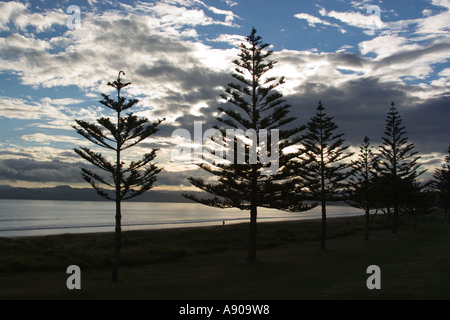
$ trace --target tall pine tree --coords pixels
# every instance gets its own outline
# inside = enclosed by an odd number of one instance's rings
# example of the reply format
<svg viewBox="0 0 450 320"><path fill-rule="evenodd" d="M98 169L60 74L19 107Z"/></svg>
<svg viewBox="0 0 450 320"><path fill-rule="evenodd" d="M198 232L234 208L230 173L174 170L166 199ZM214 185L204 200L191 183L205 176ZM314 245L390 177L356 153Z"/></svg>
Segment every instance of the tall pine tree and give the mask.
<svg viewBox="0 0 450 320"><path fill-rule="evenodd" d="M184 196L205 205L222 208L229 208L234 207L243 210L250 210L249 248L247 260L256 261L257 229L257 207L274 208L289 211L304 211L312 207L301 203L301 194L295 194L294 190L295 182L290 172L285 165L296 154L283 152L284 149L297 143L300 139L297 135L304 127L295 127L284 130L279 129L295 120L295 117L288 117L290 106L275 89L284 83L284 78L267 77L267 73L274 68L276 62L269 59L273 52L267 49L269 45L262 42L262 38L256 35L257 31L253 29L251 33L240 46L239 59L233 61L236 67L232 76L237 82L229 84L222 98L228 102L225 107L219 107L222 114L216 119L226 127L216 127L225 137L228 129L239 130L256 133L251 142L241 137L225 138L222 142L234 156L231 161L223 162L201 163L200 167L217 178L217 183L207 183L203 179L191 177L189 181L196 187L214 196L213 198L200 198L188 194ZM268 175L264 172L275 162L269 163L262 161L265 152L277 162L278 170ZM239 161L239 144L245 144L245 164ZM260 133L267 129L267 141L262 141ZM274 142L280 153L275 157ZM279 137L273 135L276 129ZM272 145L269 152L268 145ZM253 162L248 160L257 159Z"/></svg>
<svg viewBox="0 0 450 320"><path fill-rule="evenodd" d="M292 164L300 180L298 187L301 191L309 193L309 199L321 202L322 212L322 216L321 249L326 249L326 233L327 229L326 212L326 203L330 201L343 200L343 196L346 186L346 180L351 173L349 161L344 161L352 155L346 150L350 147L344 145L343 133L334 133L338 127L333 121L333 117L326 116L323 105L319 102L316 115L310 119L307 125L307 132L302 135L303 148L300 152L300 155L294 160Z"/></svg>
<svg viewBox="0 0 450 320"><path fill-rule="evenodd" d="M406 132L400 115L392 101L386 120L386 129L382 138L383 142L379 149L378 161L376 162L375 169L378 175L378 181L384 181L382 186L377 189L381 191L379 195L393 207L393 215L392 232L397 234L398 228L400 207L402 203L407 202L411 192L409 187L415 184L417 178L426 171L419 171L420 167L418 163L420 156L416 156L418 152L414 151L414 144L409 142L407 137L405 137Z"/></svg>
<svg viewBox="0 0 450 320"><path fill-rule="evenodd" d="M122 112L133 107L139 101L135 99L127 99L121 96L121 90L132 83L123 83L120 77L124 72L120 71L117 80L112 83L106 83L117 90L117 99L115 100L104 94L100 103L115 112L115 119L103 117L97 120L97 124L76 119L77 126L73 126L77 133L96 145L113 152L115 156L115 161L109 161L102 153L97 153L86 147L74 148L75 152L84 159L105 173L104 175L89 169L82 168L82 176L97 192L101 197L116 202L115 224L115 241L112 278L112 282L117 282L118 278L121 243L121 202L138 196L151 189L157 178L157 174L162 171L152 162L156 155L157 149L153 149L139 160L133 161L126 167L123 161L123 152L139 143L157 132L157 126L164 120L158 120L152 123L146 118L140 118L130 112L123 117Z"/></svg>
<svg viewBox="0 0 450 320"><path fill-rule="evenodd" d="M375 203L373 193L372 182L375 173L373 167L374 162L376 161L376 157L373 148L370 144L370 138L365 137L357 159L352 161L352 174L349 179L349 187L347 203L352 206L364 210L365 214L366 226L365 240L369 240L370 220L369 216L371 208L374 208Z"/></svg>

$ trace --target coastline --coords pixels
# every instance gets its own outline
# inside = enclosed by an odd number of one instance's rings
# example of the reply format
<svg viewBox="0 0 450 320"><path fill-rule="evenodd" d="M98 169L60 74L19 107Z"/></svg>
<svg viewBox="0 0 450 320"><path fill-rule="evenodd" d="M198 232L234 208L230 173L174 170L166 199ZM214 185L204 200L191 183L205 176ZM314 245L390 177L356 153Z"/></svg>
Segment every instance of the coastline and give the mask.
<svg viewBox="0 0 450 320"><path fill-rule="evenodd" d="M114 205L110 202L29 200L9 200L0 202L0 237L19 237L52 235L69 233L71 234L105 232L113 231L115 227L114 220ZM249 222L249 213L236 209L219 209L207 207L196 203L160 203L126 202L123 208L122 228L124 231L143 230L175 229L197 227L222 226L224 221L226 225ZM281 221L291 221L316 219L321 217L320 210L317 206L314 210L298 213L290 213L272 209L262 208L258 211L258 223ZM361 210L346 206L329 205L328 210L328 217L339 216L355 216L363 214Z"/></svg>

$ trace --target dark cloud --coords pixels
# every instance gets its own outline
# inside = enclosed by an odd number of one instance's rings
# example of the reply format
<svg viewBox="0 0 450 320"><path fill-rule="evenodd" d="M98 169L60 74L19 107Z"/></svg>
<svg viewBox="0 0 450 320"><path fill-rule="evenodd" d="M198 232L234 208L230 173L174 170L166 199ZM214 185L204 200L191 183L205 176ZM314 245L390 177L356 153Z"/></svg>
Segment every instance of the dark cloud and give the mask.
<svg viewBox="0 0 450 320"><path fill-rule="evenodd" d="M362 67L364 62L361 56L357 55L353 53L338 53L334 54L330 54L329 61L337 65L344 65L350 67Z"/></svg>
<svg viewBox="0 0 450 320"><path fill-rule="evenodd" d="M385 122L391 103L394 102L403 120L403 124L406 128L407 136L421 152L444 152L450 142L450 131L448 127L448 119L450 119L450 97L445 96L425 101L409 96L405 87L394 83L382 83L376 78L363 78L347 82L339 86L327 86L323 84L309 83L297 89L299 93L288 97L289 103L293 105L292 114L297 117L300 123L305 123L315 114L318 101L322 101L328 116L333 116L336 123L339 127L340 132L344 133L348 143L355 145L360 145L366 135L375 143L380 143L385 130Z"/></svg>
<svg viewBox="0 0 450 320"><path fill-rule="evenodd" d="M1 150L0 153L0 155L14 156L21 157L25 157L29 156L29 154L24 152L19 152L7 150Z"/></svg>
<svg viewBox="0 0 450 320"><path fill-rule="evenodd" d="M89 165L81 162L69 163L56 160L50 161L37 161L29 159L6 159L0 161L0 180L20 181L46 183L50 182L79 183L86 182L82 179L80 167L89 168ZM170 172L163 170L158 175L158 181L156 185L161 186L189 186L190 184L187 179L189 176L198 176L199 174L195 169L181 172Z"/></svg>
<svg viewBox="0 0 450 320"><path fill-rule="evenodd" d="M442 43L439 42L424 48L410 51L397 53L385 58L376 64L379 67L387 67L394 64L412 62L418 61L422 57L426 55L444 53L450 51L450 43L446 42Z"/></svg>
<svg viewBox="0 0 450 320"><path fill-rule="evenodd" d="M178 172L170 172L162 170L158 175L156 186L170 186L187 187L191 186L191 185L187 178L193 176L198 178L202 170L190 170Z"/></svg>
<svg viewBox="0 0 450 320"><path fill-rule="evenodd" d="M450 129L449 125L450 113L450 96L441 96L441 97L428 100L421 104L415 105L411 107L405 105L400 109L408 135L415 143L419 151L424 152L434 152L445 153L450 143Z"/></svg>
<svg viewBox="0 0 450 320"><path fill-rule="evenodd" d="M223 84L227 76L221 73L213 71L204 67L203 68L199 62L192 61L195 65L188 67L182 65L178 65L165 60L160 60L150 65L141 65L136 69L137 74L151 81L167 83L167 82L180 84L180 87L187 92L194 90L201 90L195 92L204 99L206 97L200 93L209 93L210 90L201 92L202 88L219 86Z"/></svg>
<svg viewBox="0 0 450 320"><path fill-rule="evenodd" d="M78 162L76 163L69 163L56 160L50 161L37 161L23 158L21 159L10 159L0 160L0 179L6 180L17 181L40 182L58 182L62 181L72 183L76 183L84 181L80 174L80 166L84 165Z"/></svg>

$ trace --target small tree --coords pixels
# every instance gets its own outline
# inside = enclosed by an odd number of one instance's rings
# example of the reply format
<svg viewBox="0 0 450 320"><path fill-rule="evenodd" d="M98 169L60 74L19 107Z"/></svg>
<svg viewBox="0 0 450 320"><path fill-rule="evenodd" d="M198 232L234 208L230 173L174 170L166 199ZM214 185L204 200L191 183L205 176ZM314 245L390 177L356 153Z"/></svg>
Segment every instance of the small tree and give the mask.
<svg viewBox="0 0 450 320"><path fill-rule="evenodd" d="M326 232L327 228L326 213L326 203L329 201L343 200L343 196L346 185L346 180L351 173L349 162L345 162L352 154L347 152L348 146L344 146L343 134L336 134L335 132L338 127L333 121L333 117L327 117L321 102L319 102L316 115L307 123L307 131L302 137L303 147L298 158L294 160L295 169L300 180L299 188L308 194L311 200L320 201L322 208L322 216L321 249L326 249Z"/></svg>
<svg viewBox="0 0 450 320"><path fill-rule="evenodd" d="M445 223L448 223L450 212L450 147L449 145L448 154L445 158L445 162L441 169L436 169L436 170L433 176L435 180L434 183L434 188L438 194L438 204L444 211L444 219Z"/></svg>
<svg viewBox="0 0 450 320"><path fill-rule="evenodd" d="M162 171L152 162L156 155L157 149L153 149L139 160L133 161L126 167L122 159L122 152L136 145L158 131L157 127L163 120L150 123L147 118L140 118L130 113L123 117L122 112L134 106L139 101L135 99L126 100L121 94L121 90L132 83L122 83L120 76L126 74L121 71L116 81L106 83L117 90L117 100L113 100L108 95L102 94L103 98L99 103L116 112L115 124L110 118L103 117L97 120L97 124L76 119L77 126L73 126L77 133L96 145L111 151L115 154L115 162L110 162L102 153L97 153L86 147L74 148L75 152L80 156L102 171L107 172L106 177L89 169L82 168L82 176L97 192L101 197L116 202L115 227L115 243L113 264L112 281L117 282L118 278L121 243L121 202L138 196L151 189L157 178L157 174Z"/></svg>
<svg viewBox="0 0 450 320"><path fill-rule="evenodd" d="M207 183L202 179L192 177L188 178L192 185L214 196L213 198L201 198L188 194L184 197L206 205L221 208L229 208L234 207L243 210L250 210L250 225L249 248L247 261L256 261L257 219L257 207L264 207L273 208L290 211L303 211L312 207L301 203L301 194L294 194L295 182L291 173L285 166L295 154L289 153L277 152L295 144L299 141L295 135L301 131L303 127L281 130L283 126L293 122L295 118L287 116L291 107L275 89L284 83L284 78L267 77L266 73L273 69L276 62L269 59L273 52L266 49L269 45L261 41L261 37L257 35L254 28L246 40L247 42L240 45L241 50L238 59L232 62L236 65L235 73L231 76L238 82L229 84L222 97L228 104L224 107L218 108L223 114L216 119L227 127L216 127L224 137L229 129L241 132L241 137L229 137L219 141L221 145L227 146L227 152L233 155L232 159L200 163L199 167L218 178L216 183ZM276 162L279 169L269 175L264 172ZM269 163L265 163L262 158L267 155L274 160ZM265 143L260 135L264 130L267 134ZM240 156L247 161L238 161ZM278 137L274 136L273 131L277 133ZM269 152L268 144L272 146Z"/></svg>
<svg viewBox="0 0 450 320"><path fill-rule="evenodd" d="M372 182L374 175L373 164L376 158L368 137L364 137L364 144L360 147L360 151L357 160L352 161L352 174L349 180L349 198L346 202L352 206L364 210L366 219L366 227L365 240L369 240L370 218L370 211L374 206Z"/></svg>
<svg viewBox="0 0 450 320"><path fill-rule="evenodd" d="M417 177L426 171L419 171L420 165L417 163L421 156L416 156L418 152L413 151L414 147L414 143L409 143L407 138L403 136L406 134L405 128L402 124L402 120L392 101L391 107L386 120L386 125L385 136L382 137L383 143L380 147L379 151L378 160L376 163L375 168L378 174L385 183L383 189L379 188L382 198L387 199L393 208L393 217L392 232L397 234L400 208L401 203L407 201L410 188L405 186L412 186L416 181Z"/></svg>

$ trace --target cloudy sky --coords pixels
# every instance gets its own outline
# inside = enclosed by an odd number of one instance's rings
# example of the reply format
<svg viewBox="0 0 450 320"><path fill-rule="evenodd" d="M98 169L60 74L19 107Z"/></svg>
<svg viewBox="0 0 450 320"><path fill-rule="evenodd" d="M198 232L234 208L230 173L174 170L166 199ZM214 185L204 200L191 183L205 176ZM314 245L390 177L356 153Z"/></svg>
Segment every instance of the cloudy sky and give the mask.
<svg viewBox="0 0 450 320"><path fill-rule="evenodd" d="M314 113L320 99L329 115L334 116L348 143L357 147L367 134L375 145L380 143L391 100L396 103L409 137L422 157L422 163L431 172L440 165L450 143L450 0L413 0L391 1L367 0L319 0L309 1L287 0L222 0L96 1L52 1L30 0L0 2L0 184L31 187L63 185L87 187L79 173L82 162L72 150L79 145L89 145L71 129L75 119L94 121L97 117L111 115L98 102L101 98L100 93L113 93L105 83L116 79L119 69L126 72L125 80L133 82L125 94L140 101L134 112L152 119L166 117L159 133L141 145L139 152L151 147L161 147L157 160L164 169L158 184L160 189L188 188L187 176L196 174L196 166L171 163L170 158L172 147L171 134L177 127L192 130L194 121L202 121L205 130L211 127L213 118L222 102L219 95L230 80L231 62L239 52L236 47L254 26L266 42L272 44L273 58L278 61L273 74L286 77L286 82L280 90L291 105L298 124L305 124ZM74 5L80 9L80 20L72 9Z"/></svg>

